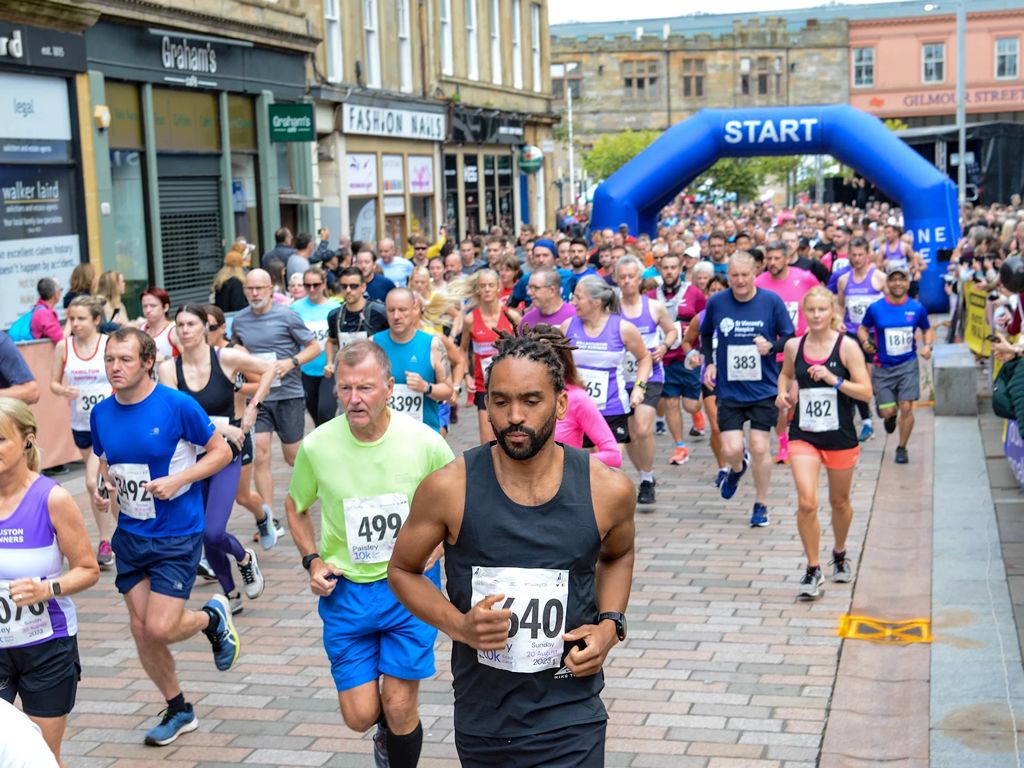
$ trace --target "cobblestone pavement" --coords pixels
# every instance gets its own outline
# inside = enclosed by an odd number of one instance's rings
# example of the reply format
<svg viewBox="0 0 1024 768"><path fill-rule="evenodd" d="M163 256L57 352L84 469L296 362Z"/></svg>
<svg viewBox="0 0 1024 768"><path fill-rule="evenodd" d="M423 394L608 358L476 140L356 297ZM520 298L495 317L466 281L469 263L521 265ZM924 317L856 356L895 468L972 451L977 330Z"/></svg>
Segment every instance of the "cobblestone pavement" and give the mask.
<svg viewBox="0 0 1024 768"><path fill-rule="evenodd" d="M606 762L611 766L808 768L818 761L840 654L836 619L849 608L853 584L830 584L819 602L800 603L794 598L803 560L794 520L795 498L788 469L776 468L770 496L771 526L761 529L748 528L753 482L747 477L734 500L723 502L712 482L714 467L706 439L691 441L692 459L681 468L666 465L671 445L667 436L658 438L658 505L638 518L636 570L629 612L630 638L610 654L603 697L610 712ZM316 606L289 536L260 558L268 586L260 600L247 602L237 621L243 644L239 663L228 673L217 673L203 636L175 647L182 687L201 719L199 730L162 749L143 746L141 737L165 705L139 665L127 625L127 613L107 572L92 591L77 597L83 677L63 752L68 768L119 766L366 766L372 765L370 737L352 733L342 724L321 640ZM437 675L422 685L421 710L425 736L422 766L455 766L448 642L442 637L437 646ZM853 488L855 516L848 549L855 560L860 555L885 441L883 436L867 444ZM451 439L457 452L471 446L476 440L475 414L465 408ZM255 528L248 513L237 507L230 528L247 542ZM275 452L277 507L281 510L289 473ZM196 606L215 592L215 585L198 583L190 605ZM80 471L64 480L85 507ZM822 515L824 562L831 542L826 511ZM931 467L920 467L922 482L930 482Z"/></svg>

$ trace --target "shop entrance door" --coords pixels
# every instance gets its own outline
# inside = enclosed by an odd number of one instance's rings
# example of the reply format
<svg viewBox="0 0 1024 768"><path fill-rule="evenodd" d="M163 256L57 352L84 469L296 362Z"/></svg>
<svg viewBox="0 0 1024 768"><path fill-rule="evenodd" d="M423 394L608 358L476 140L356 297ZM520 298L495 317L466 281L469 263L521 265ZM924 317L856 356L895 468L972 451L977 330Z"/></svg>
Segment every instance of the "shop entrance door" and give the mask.
<svg viewBox="0 0 1024 768"><path fill-rule="evenodd" d="M217 177L211 176L162 177L159 182L160 232L163 263L164 287L169 293L173 306L189 303L208 303L214 276L222 264L224 254L220 199L220 188Z"/></svg>
<svg viewBox="0 0 1024 768"><path fill-rule="evenodd" d="M391 215L385 216L385 228L386 236L394 241L398 255L404 255L407 249L406 232L406 218L404 214L399 215Z"/></svg>

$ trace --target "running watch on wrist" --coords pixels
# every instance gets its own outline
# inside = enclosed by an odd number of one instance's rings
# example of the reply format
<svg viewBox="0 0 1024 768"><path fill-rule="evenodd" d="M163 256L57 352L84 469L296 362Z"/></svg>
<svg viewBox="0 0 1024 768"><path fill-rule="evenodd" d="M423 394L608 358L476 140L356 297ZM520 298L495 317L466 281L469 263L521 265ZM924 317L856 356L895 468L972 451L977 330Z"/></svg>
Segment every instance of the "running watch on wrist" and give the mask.
<svg viewBox="0 0 1024 768"><path fill-rule="evenodd" d="M56 597L61 596L61 586L59 581L51 581L50 583L52 596Z"/></svg>
<svg viewBox="0 0 1024 768"><path fill-rule="evenodd" d="M620 641L625 640L627 632L626 618L624 614L619 612L602 612L598 618L598 624L606 620L610 620L615 622L617 636Z"/></svg>
<svg viewBox="0 0 1024 768"><path fill-rule="evenodd" d="M300 367L300 363L297 357L293 355L289 358L295 368L299 368Z"/></svg>
<svg viewBox="0 0 1024 768"><path fill-rule="evenodd" d="M305 570L309 571L313 560L320 558L319 553L315 552L302 557L302 564Z"/></svg>

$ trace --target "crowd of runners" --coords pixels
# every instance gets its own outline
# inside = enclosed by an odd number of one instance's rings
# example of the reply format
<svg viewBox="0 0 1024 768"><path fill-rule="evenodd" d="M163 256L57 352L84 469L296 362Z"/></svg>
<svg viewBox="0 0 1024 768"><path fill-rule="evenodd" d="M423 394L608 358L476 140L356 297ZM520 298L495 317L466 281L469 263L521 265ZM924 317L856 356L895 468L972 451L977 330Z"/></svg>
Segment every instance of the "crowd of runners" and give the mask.
<svg viewBox="0 0 1024 768"><path fill-rule="evenodd" d="M693 439L706 438L717 469L705 480L731 500L750 470L754 506L736 512L754 528L769 526L768 490L773 464L789 464L806 563L793 593L813 600L823 585L818 488L821 467L827 471L832 524L831 580L849 583L855 572L845 541L852 517L850 491L861 443L874 437L873 413L897 440L893 461L908 464L921 358L929 358L934 334L915 293L924 265L889 207L807 206L784 212L763 204L718 208L680 199L663 211L658 232L636 236L623 227L574 238L525 230L514 240L500 232L456 242L414 239L406 256L391 242L346 244L296 266L295 292L283 297L273 256L240 277L247 306L228 316L216 305L172 305L163 289L145 291L142 322L102 334L107 317L99 299L79 295L67 308L67 335L58 344L49 388L69 401L74 442L81 449L99 542L95 554L73 497L39 472L38 428L29 408L14 398L0 398L0 682L0 700L15 702L37 724L56 761L80 674L73 595L95 585L101 569L113 569L142 666L167 706L143 740L159 747L198 727L198 717L176 675L172 646L203 632L219 670L231 670L242 647L235 616L275 585L265 582L254 542L267 551L288 531L315 594L342 719L355 732L373 729L376 765L416 766L423 739L417 705L419 681L433 676L437 631L453 639L456 746L464 766L498 766L514 753L517 765L603 765L606 713L601 703L602 665L611 647L624 639L633 563L634 513L654 510L658 473L687 472ZM460 415L478 428L480 445L456 458L445 437ZM196 611L187 605L197 575L217 582L221 591ZM275 498L273 434L290 473L285 499ZM253 538L227 530L235 502L253 515ZM657 440L672 440L668 465L656 467ZM287 232L278 241L291 270Z"/></svg>

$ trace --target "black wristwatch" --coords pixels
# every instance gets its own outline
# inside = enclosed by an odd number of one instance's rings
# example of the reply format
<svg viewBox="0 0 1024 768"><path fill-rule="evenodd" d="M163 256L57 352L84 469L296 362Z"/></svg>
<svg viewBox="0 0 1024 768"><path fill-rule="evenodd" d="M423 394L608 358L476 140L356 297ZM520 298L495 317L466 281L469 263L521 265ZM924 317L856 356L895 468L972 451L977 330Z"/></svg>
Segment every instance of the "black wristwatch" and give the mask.
<svg viewBox="0 0 1024 768"><path fill-rule="evenodd" d="M301 562L304 569L309 571L313 560L320 558L320 554L316 552L310 554L303 557Z"/></svg>
<svg viewBox="0 0 1024 768"><path fill-rule="evenodd" d="M291 355L290 360L293 364L295 368L299 368L301 364L300 363L297 357L297 356L292 356Z"/></svg>
<svg viewBox="0 0 1024 768"><path fill-rule="evenodd" d="M625 614L618 612L602 612L598 618L598 624L606 620L615 621L616 631L619 641L625 640L627 633L627 626Z"/></svg>
<svg viewBox="0 0 1024 768"><path fill-rule="evenodd" d="M52 595L55 597L61 596L62 595L60 582L55 580L50 582Z"/></svg>

